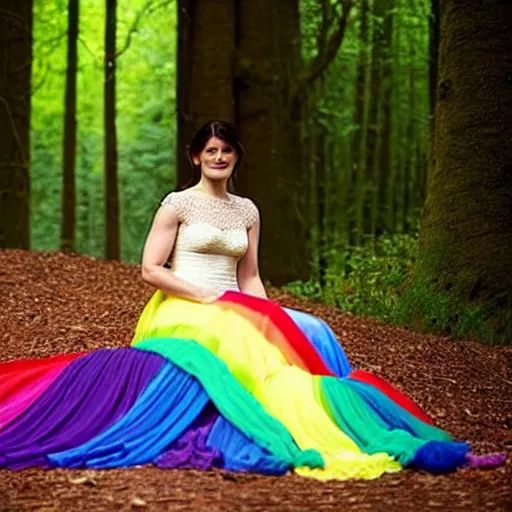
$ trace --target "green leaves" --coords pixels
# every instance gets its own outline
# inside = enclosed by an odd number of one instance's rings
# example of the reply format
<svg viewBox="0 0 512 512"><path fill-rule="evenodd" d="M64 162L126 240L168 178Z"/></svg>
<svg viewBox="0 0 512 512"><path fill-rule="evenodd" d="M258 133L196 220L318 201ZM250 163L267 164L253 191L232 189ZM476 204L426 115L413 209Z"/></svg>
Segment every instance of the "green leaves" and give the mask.
<svg viewBox="0 0 512 512"><path fill-rule="evenodd" d="M151 2L151 9L146 9L140 19L126 52L117 61L117 91L120 195L121 203L121 239L123 260L139 262L143 240L151 217L162 196L174 186L175 96L175 14L168 2ZM31 150L31 224L32 245L34 249L57 249L59 242L62 160L62 136L64 112L64 75L66 59L67 1L46 2L36 0L34 8L34 47ZM77 196L77 250L102 258L104 245L103 152L103 58L104 2L100 0L81 0L78 75L77 121L78 129L76 178ZM118 46L123 47L136 18L149 0L121 0L118 11Z"/></svg>

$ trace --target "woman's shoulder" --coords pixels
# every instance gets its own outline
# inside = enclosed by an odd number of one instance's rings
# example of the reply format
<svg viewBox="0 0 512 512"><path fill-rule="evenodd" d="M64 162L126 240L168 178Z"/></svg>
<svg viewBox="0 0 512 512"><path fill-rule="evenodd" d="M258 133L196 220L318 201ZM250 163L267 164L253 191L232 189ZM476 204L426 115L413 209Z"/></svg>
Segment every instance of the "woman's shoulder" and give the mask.
<svg viewBox="0 0 512 512"><path fill-rule="evenodd" d="M183 196L183 191L171 191L166 194L163 198L160 203L160 207L163 208L168 209L174 213L178 219L180 223L184 221L189 208L187 205L187 198Z"/></svg>
<svg viewBox="0 0 512 512"><path fill-rule="evenodd" d="M177 204L183 202L183 199L187 197L182 194L187 191L183 190L181 191L173 191L166 193L166 194L161 201L161 205L172 205Z"/></svg>
<svg viewBox="0 0 512 512"><path fill-rule="evenodd" d="M160 202L160 206L171 206L180 216L185 211L189 209L193 205L194 199L189 192L185 189L186 190L168 192Z"/></svg>
<svg viewBox="0 0 512 512"><path fill-rule="evenodd" d="M248 197L241 196L233 194L229 194L232 199L238 206L246 220L246 224L249 229L259 221L259 212L258 208L252 199Z"/></svg>

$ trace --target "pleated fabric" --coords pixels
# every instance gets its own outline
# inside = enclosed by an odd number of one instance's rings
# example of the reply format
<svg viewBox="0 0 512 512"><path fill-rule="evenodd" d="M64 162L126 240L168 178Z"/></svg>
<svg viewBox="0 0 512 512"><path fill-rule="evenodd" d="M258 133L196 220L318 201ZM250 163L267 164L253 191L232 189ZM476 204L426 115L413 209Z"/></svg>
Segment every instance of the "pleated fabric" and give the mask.
<svg viewBox="0 0 512 512"><path fill-rule="evenodd" d="M214 467L279 476L289 471L320 480L361 478L370 479L408 466L437 473L451 472L466 463L469 445L453 441L447 433L433 426L431 420L414 402L381 378L353 368L329 326L315 316L281 307L273 302L231 291L212 304L201 304L167 296L160 290L153 295L140 316L131 347L98 350L87 354L71 354L40 360L26 360L0 364L0 466L18 470L29 466L111 468L151 463L163 468L207 470Z"/></svg>
<svg viewBox="0 0 512 512"><path fill-rule="evenodd" d="M124 416L147 383L156 375L165 360L156 354L147 354L141 359L139 352L126 348L116 350L101 349L74 360L32 405L0 431L0 467L19 469L36 465L47 466L46 454L81 444Z"/></svg>
<svg viewBox="0 0 512 512"><path fill-rule="evenodd" d="M0 364L0 429L6 425L13 419L18 416L35 401L60 374L68 364L82 354L78 353L60 355L40 360L21 360Z"/></svg>

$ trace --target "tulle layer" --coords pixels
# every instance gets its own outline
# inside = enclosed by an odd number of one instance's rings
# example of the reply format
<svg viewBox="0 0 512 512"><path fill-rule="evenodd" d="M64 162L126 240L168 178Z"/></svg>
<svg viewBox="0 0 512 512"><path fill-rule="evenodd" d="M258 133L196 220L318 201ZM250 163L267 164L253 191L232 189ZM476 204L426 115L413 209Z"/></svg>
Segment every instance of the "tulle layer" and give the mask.
<svg viewBox="0 0 512 512"><path fill-rule="evenodd" d="M224 468L279 476L291 470L305 476L320 479L376 478L386 472L398 472L403 466L425 469L435 473L451 472L466 462L469 445L452 441L447 433L433 426L430 418L409 399L384 380L353 368L326 322L305 313L282 308L272 302L229 291L213 304L200 304L169 297L157 291L141 314L131 347L99 350L86 354L69 354L43 360L27 360L0 364L0 467L16 469L32 466L112 468L152 463L162 468Z"/></svg>

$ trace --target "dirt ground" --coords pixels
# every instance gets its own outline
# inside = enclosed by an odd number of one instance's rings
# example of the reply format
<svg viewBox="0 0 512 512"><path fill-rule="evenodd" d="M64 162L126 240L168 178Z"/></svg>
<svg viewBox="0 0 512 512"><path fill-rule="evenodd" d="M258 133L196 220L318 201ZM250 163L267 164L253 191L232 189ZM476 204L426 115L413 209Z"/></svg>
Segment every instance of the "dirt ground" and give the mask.
<svg viewBox="0 0 512 512"><path fill-rule="evenodd" d="M453 475L437 476L407 470L371 481L321 482L296 476L272 477L216 471L207 472L162 470L149 466L118 470L45 470L0 471L0 511L37 510L45 511L68 510L94 511L101 510L240 511L351 511L380 510L512 511L512 347L489 347L470 341L452 341L443 337L417 334L367 318L360 318L334 308L294 298L274 289L271 296L283 305L308 311L324 319L332 326L353 365L384 377L410 396L434 418L437 425L450 431L456 438L470 441L476 452L505 451L509 453L507 466L493 470L462 470ZM137 317L152 291L140 281L138 266L95 260L85 256L70 256L51 252L0 251L0 361L127 345L130 341Z"/></svg>

